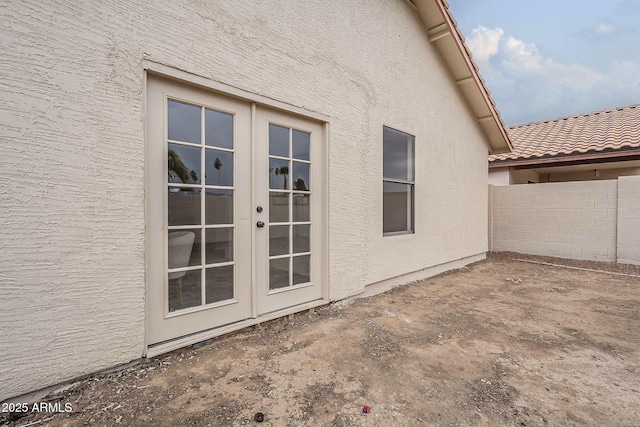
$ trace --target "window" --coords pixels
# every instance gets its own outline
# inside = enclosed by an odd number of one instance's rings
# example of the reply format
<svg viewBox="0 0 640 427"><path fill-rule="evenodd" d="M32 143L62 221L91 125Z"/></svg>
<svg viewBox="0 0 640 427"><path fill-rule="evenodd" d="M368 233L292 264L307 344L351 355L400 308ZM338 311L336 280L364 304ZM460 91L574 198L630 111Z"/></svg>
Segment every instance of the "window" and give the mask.
<svg viewBox="0 0 640 427"><path fill-rule="evenodd" d="M168 119L167 164L167 192L168 214L167 222L168 242L168 273L169 287L168 294L169 312L230 300L234 297L234 149L234 115L169 99L167 106Z"/></svg>
<svg viewBox="0 0 640 427"><path fill-rule="evenodd" d="M284 289L311 282L311 250L310 239L312 228L311 219L311 133L269 123L269 290Z"/></svg>
<svg viewBox="0 0 640 427"><path fill-rule="evenodd" d="M414 232L414 153L414 136L384 126L383 131L383 235L407 234Z"/></svg>

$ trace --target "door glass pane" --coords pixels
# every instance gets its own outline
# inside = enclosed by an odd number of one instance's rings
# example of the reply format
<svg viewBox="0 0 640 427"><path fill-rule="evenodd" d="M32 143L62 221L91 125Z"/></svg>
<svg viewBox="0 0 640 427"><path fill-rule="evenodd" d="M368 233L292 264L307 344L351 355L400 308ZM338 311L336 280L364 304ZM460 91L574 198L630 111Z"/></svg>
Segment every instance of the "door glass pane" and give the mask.
<svg viewBox="0 0 640 427"><path fill-rule="evenodd" d="M269 126L269 154L275 156L290 157L289 152L289 128L286 128L271 124Z"/></svg>
<svg viewBox="0 0 640 427"><path fill-rule="evenodd" d="M200 158L201 154L201 149L199 148L170 143L168 146L168 183L200 184L201 168Z"/></svg>
<svg viewBox="0 0 640 427"><path fill-rule="evenodd" d="M301 191L310 191L310 177L309 179L310 164L293 161L293 189Z"/></svg>
<svg viewBox="0 0 640 427"><path fill-rule="evenodd" d="M269 161L269 188L274 189L289 189L289 182L290 176L289 161L285 160L270 158Z"/></svg>
<svg viewBox="0 0 640 427"><path fill-rule="evenodd" d="M289 222L289 193L275 192L269 192L269 223L280 222Z"/></svg>
<svg viewBox="0 0 640 427"><path fill-rule="evenodd" d="M301 253L310 251L310 225L293 225L293 253Z"/></svg>
<svg viewBox="0 0 640 427"><path fill-rule="evenodd" d="M412 184L402 184L398 183L384 182L383 185L383 232L397 232L410 230L411 222L410 216L412 203Z"/></svg>
<svg viewBox="0 0 640 427"><path fill-rule="evenodd" d="M310 202L311 194L302 194L298 193L293 195L293 222L305 222L310 221Z"/></svg>
<svg viewBox="0 0 640 427"><path fill-rule="evenodd" d="M169 313L177 310L201 305L201 269L196 270L177 272L168 272L169 283L168 290Z"/></svg>
<svg viewBox="0 0 640 427"><path fill-rule="evenodd" d="M310 160L310 135L309 133L296 130L292 130L292 155L294 159L306 160Z"/></svg>
<svg viewBox="0 0 640 427"><path fill-rule="evenodd" d="M269 256L275 256L280 255L289 254L289 225L283 226L269 226Z"/></svg>
<svg viewBox="0 0 640 427"><path fill-rule="evenodd" d="M168 187L168 226L181 225L200 225L201 221L201 214L200 201L201 189Z"/></svg>
<svg viewBox="0 0 640 427"><path fill-rule="evenodd" d="M233 298L234 268L233 264L229 266L217 267L206 269L206 275L205 292L206 304L227 300Z"/></svg>
<svg viewBox="0 0 640 427"><path fill-rule="evenodd" d="M287 258L273 259L269 261L270 268L269 277L269 289L276 289L289 286L289 269L290 259L288 256Z"/></svg>
<svg viewBox="0 0 640 427"><path fill-rule="evenodd" d="M207 225L228 224L233 224L233 206L234 202L233 195L233 190L205 189L205 221Z"/></svg>
<svg viewBox="0 0 640 427"><path fill-rule="evenodd" d="M233 116L229 114L223 113L216 111L205 109L205 145L224 148L233 149Z"/></svg>
<svg viewBox="0 0 640 427"><path fill-rule="evenodd" d="M229 186L233 186L233 173L234 169L233 160L233 153L218 150L206 149L205 154L206 180L205 181L206 185Z"/></svg>
<svg viewBox="0 0 640 427"><path fill-rule="evenodd" d="M205 233L206 235L206 264L219 263L233 261L233 228L218 228L214 229L206 229Z"/></svg>
<svg viewBox="0 0 640 427"><path fill-rule="evenodd" d="M168 232L168 268L171 269L200 265L201 261L200 255L201 255L201 229L194 229L192 230L177 230Z"/></svg>
<svg viewBox="0 0 640 427"><path fill-rule="evenodd" d="M293 285L301 284L310 282L310 255L294 256L293 259Z"/></svg>
<svg viewBox="0 0 640 427"><path fill-rule="evenodd" d="M168 139L199 144L201 143L201 108L191 105L171 100L168 100Z"/></svg>

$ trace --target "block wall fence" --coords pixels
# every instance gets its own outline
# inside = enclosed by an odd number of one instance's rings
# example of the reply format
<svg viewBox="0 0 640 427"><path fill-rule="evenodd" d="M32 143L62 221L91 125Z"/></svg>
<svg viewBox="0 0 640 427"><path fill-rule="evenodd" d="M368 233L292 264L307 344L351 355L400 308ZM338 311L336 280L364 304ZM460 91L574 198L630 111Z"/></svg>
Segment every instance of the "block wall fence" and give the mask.
<svg viewBox="0 0 640 427"><path fill-rule="evenodd" d="M614 262L640 265L640 176L627 176L614 180L532 184L504 186L489 186L489 250L497 252L506 251L574 259Z"/></svg>

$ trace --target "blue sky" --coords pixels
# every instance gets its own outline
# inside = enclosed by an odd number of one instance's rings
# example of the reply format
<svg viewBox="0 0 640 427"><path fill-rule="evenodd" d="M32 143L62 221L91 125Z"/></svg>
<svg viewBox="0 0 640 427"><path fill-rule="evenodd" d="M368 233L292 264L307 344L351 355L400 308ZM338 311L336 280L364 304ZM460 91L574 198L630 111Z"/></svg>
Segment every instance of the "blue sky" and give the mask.
<svg viewBox="0 0 640 427"><path fill-rule="evenodd" d="M640 0L448 0L451 11L456 19L484 79L507 126L573 115L633 104L640 104Z"/></svg>

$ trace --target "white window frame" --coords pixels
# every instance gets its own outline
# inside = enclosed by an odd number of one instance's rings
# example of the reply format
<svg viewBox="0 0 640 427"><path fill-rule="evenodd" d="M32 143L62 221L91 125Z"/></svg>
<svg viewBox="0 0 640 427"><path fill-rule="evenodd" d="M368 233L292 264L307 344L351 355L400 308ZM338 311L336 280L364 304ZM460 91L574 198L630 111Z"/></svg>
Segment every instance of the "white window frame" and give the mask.
<svg viewBox="0 0 640 427"><path fill-rule="evenodd" d="M415 136L388 126L383 126L383 197L382 222L383 236L390 236L411 234L415 233L415 149ZM384 183L391 183L407 185L410 189L410 196L407 202L407 230L385 232L384 203ZM399 134L411 141L411 146L407 151L406 168L407 166L407 175L412 179L408 180L393 178L384 176L384 166L385 162L384 153L384 134L385 130Z"/></svg>

